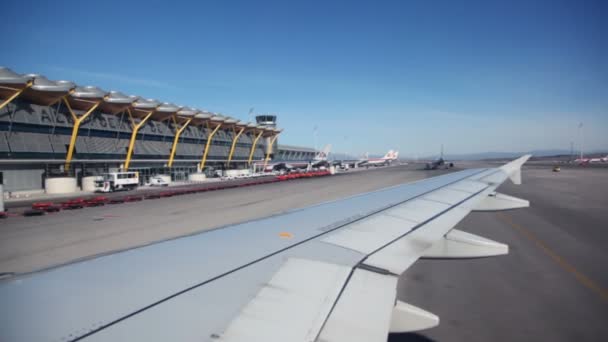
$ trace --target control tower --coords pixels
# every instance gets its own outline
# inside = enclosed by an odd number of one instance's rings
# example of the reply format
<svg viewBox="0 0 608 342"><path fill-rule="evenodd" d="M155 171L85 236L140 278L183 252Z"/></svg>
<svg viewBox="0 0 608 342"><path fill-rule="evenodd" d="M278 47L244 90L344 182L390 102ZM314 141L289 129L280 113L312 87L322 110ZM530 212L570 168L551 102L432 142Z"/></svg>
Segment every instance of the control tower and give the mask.
<svg viewBox="0 0 608 342"><path fill-rule="evenodd" d="M267 114L263 115L256 115L256 123L259 125L274 129L277 127L276 120L276 115ZM278 147L278 140L270 147L271 137L265 137L265 141L267 148L266 155L270 155L270 160L274 159L275 154L278 150L277 145Z"/></svg>
<svg viewBox="0 0 608 342"><path fill-rule="evenodd" d="M276 128L276 115L257 115L256 117L256 121L258 125L261 125L266 126L272 128Z"/></svg>

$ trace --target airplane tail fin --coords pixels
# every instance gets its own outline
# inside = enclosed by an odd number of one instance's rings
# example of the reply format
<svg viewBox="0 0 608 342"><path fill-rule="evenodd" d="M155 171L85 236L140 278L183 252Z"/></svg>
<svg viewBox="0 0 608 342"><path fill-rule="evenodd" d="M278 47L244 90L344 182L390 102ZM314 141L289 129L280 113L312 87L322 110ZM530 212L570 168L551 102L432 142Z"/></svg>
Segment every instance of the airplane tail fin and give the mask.
<svg viewBox="0 0 608 342"><path fill-rule="evenodd" d="M331 144L327 144L315 157L314 160L317 161L323 161L327 160L328 157L331 150L332 145Z"/></svg>
<svg viewBox="0 0 608 342"><path fill-rule="evenodd" d="M393 159L396 160L398 159L399 151L396 151L394 154Z"/></svg>
<svg viewBox="0 0 608 342"><path fill-rule="evenodd" d="M394 154L394 151L393 150L389 150L384 156L383 159L392 159Z"/></svg>

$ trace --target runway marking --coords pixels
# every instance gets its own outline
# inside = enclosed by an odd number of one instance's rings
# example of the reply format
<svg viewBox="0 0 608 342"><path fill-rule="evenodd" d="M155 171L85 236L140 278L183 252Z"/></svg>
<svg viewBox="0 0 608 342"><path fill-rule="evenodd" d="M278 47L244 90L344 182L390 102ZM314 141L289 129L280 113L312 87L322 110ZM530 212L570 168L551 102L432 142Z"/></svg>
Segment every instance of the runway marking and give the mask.
<svg viewBox="0 0 608 342"><path fill-rule="evenodd" d="M496 213L497 217L522 234L537 245L540 249L558 264L563 269L574 276L581 284L599 295L603 300L608 301L608 289L602 287L587 276L579 271L572 265L565 260L547 246L529 230L516 223L508 216L502 213Z"/></svg>

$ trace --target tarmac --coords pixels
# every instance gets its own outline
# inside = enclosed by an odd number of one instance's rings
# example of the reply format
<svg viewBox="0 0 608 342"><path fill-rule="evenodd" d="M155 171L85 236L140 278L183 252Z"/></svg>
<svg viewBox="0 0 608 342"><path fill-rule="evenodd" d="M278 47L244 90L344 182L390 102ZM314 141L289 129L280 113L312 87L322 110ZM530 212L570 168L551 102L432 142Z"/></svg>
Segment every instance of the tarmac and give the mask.
<svg viewBox="0 0 608 342"><path fill-rule="evenodd" d="M456 228L509 244L510 255L481 259L459 260L420 260L402 276L398 289L399 299L437 314L442 320L438 327L416 333L391 335L388 341L608 341L608 224L608 168L563 168L560 173L552 173L550 166L523 167L523 185L515 186L506 182L499 191L531 201L531 208L501 212L471 213ZM36 217L12 217L0 222L0 272L22 273L59 265L64 263L249 220L385 187L430 177L455 170L422 171L419 164L372 169L361 172L346 172L336 176L297 180L100 207L68 211ZM471 164L457 165L465 167L480 166Z"/></svg>
<svg viewBox="0 0 608 342"><path fill-rule="evenodd" d="M558 173L551 172L551 166L534 166L523 169L523 184L517 187L506 181L498 191L514 196L530 200L531 208L500 212L471 213L456 228L505 243L511 247L507 256L468 260L420 260L403 275L398 288L399 299L437 314L442 321L438 327L417 333L392 335L389 342L414 341L608 341L608 168L564 168Z"/></svg>

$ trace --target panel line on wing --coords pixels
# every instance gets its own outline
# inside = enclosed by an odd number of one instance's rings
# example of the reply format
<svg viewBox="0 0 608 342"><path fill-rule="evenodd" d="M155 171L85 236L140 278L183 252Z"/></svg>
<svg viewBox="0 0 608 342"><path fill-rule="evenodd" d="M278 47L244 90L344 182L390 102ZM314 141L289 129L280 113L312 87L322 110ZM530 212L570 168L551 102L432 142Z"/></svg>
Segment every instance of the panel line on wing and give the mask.
<svg viewBox="0 0 608 342"><path fill-rule="evenodd" d="M425 197L426 198L422 198L426 201L438 203L452 206L453 204L448 202L439 200L437 199L433 199Z"/></svg>
<svg viewBox="0 0 608 342"><path fill-rule="evenodd" d="M393 217L402 220L417 224L420 222L413 220L412 219L397 215L389 212L390 213L384 213L382 214L389 217Z"/></svg>

